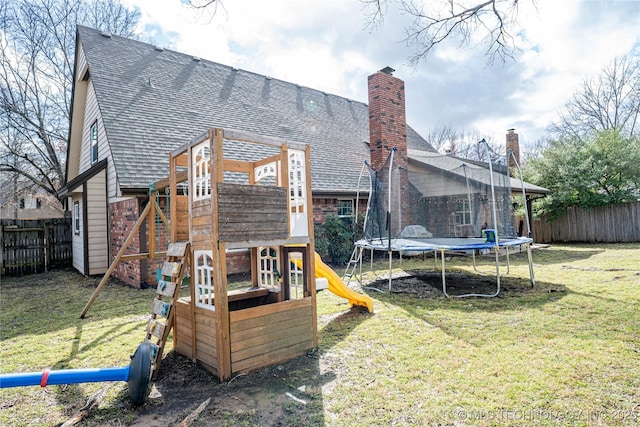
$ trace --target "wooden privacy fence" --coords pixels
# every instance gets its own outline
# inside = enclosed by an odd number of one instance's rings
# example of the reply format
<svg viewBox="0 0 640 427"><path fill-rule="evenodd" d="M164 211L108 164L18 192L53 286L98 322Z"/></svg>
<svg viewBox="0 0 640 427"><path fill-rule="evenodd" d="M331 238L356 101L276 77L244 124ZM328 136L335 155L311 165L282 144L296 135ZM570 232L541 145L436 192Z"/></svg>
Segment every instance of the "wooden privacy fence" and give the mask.
<svg viewBox="0 0 640 427"><path fill-rule="evenodd" d="M640 201L630 203L602 206L586 209L575 207L571 208L562 216L552 222L547 222L545 218L533 222L534 241L541 243L564 242L599 242L604 243L627 242L640 242Z"/></svg>
<svg viewBox="0 0 640 427"><path fill-rule="evenodd" d="M1 271L2 275L16 276L43 272L50 269L69 267L72 263L72 235L70 218L58 218L56 219L30 220L0 220L0 231Z"/></svg>

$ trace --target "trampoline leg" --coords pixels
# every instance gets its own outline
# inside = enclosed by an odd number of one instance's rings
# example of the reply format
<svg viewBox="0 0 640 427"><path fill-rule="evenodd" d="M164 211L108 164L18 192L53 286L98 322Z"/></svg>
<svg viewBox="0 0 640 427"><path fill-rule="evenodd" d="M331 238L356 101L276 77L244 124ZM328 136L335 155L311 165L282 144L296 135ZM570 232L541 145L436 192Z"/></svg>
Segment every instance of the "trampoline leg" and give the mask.
<svg viewBox="0 0 640 427"><path fill-rule="evenodd" d="M361 286L363 285L362 272L362 264L363 252L364 248L360 246L358 255L359 259L359 282Z"/></svg>
<svg viewBox="0 0 640 427"><path fill-rule="evenodd" d="M370 252L370 271L373 271L373 267L374 253L374 249L371 249Z"/></svg>
<svg viewBox="0 0 640 427"><path fill-rule="evenodd" d="M497 289L495 294L490 296L490 297L494 297L498 295L500 291L500 274L499 253L500 248L497 244L494 250L495 251L496 269L496 273Z"/></svg>
<svg viewBox="0 0 640 427"><path fill-rule="evenodd" d="M527 251L529 267L531 286L534 287L535 285L535 280L533 267L532 256L531 247L531 243L527 244Z"/></svg>
<svg viewBox="0 0 640 427"><path fill-rule="evenodd" d="M473 267L475 272L478 272L476 264L475 252L475 248L473 251L472 249L472 253Z"/></svg>
<svg viewBox="0 0 640 427"><path fill-rule="evenodd" d="M506 259L507 269L506 274L509 274L510 270L509 252L509 247L507 246L505 246L506 254Z"/></svg>
<svg viewBox="0 0 640 427"><path fill-rule="evenodd" d="M442 282L442 286L443 292L446 298L449 298L449 295L447 294L446 287L445 266L445 251L441 249L441 266ZM436 253L436 259L437 257L437 251Z"/></svg>
<svg viewBox="0 0 640 427"><path fill-rule="evenodd" d="M389 258L389 270L388 289L389 294L391 290L392 280L392 252L388 252Z"/></svg>

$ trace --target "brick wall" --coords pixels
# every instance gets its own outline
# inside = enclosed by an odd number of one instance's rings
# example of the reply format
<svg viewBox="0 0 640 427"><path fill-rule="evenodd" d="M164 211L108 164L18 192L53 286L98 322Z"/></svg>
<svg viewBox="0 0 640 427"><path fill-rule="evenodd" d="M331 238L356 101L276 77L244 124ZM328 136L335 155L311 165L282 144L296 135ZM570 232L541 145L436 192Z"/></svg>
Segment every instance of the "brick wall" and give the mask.
<svg viewBox="0 0 640 427"><path fill-rule="evenodd" d="M250 250L243 250L241 251L232 251L228 252L226 256L227 262L227 274L246 273L251 272L251 267Z"/></svg>
<svg viewBox="0 0 640 427"><path fill-rule="evenodd" d="M140 207L138 199L133 198L109 204L110 232L110 257L113 258L118 253L126 239L128 238L139 217L140 211ZM118 263L113 272L112 276L121 280L131 286L137 287L141 287L141 270L139 261L128 261ZM126 254L131 254L140 253L140 237L139 233L133 240L127 249Z"/></svg>
<svg viewBox="0 0 640 427"><path fill-rule="evenodd" d="M314 225L323 225L326 221L326 217L332 215L338 215L337 204L337 198L313 198L313 221ZM367 199L365 197L358 202L358 212L363 215L366 213L367 203ZM355 204L355 197L354 199L353 198Z"/></svg>

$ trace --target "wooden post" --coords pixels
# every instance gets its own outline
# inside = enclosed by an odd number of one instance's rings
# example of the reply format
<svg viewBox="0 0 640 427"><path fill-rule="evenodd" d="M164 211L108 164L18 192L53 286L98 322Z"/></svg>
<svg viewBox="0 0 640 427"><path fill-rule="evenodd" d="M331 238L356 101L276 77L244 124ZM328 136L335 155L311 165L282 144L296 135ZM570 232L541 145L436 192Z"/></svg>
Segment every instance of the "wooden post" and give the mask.
<svg viewBox="0 0 640 427"><path fill-rule="evenodd" d="M113 271L128 247L133 240L141 225L151 209L151 203L148 203L132 230L113 261L96 289L80 315L80 318L84 318L88 310L99 294L111 275Z"/></svg>
<svg viewBox="0 0 640 427"><path fill-rule="evenodd" d="M44 236L43 237L44 243L43 241L44 269L46 273L49 269L50 265L50 261L49 256L50 258L49 244L50 238L49 240L49 235L50 227L49 229L46 219L43 223Z"/></svg>
<svg viewBox="0 0 640 427"><path fill-rule="evenodd" d="M219 216L218 183L223 182L223 129L216 128L210 132L211 176L212 238L212 251L214 278L214 291L215 311L218 327L217 341L218 363L218 372L220 380L223 381L231 377L231 358L230 325L226 277L226 244L219 239Z"/></svg>
<svg viewBox="0 0 640 427"><path fill-rule="evenodd" d="M171 152L169 155L169 167L170 169L169 174L170 196L169 220L170 218L169 227L170 242L177 242L177 186L176 167L177 169L176 161Z"/></svg>
<svg viewBox="0 0 640 427"><path fill-rule="evenodd" d="M149 197L148 205L150 205L150 209L149 216L150 219L149 224L149 253L152 257L155 256L156 250L156 201L153 197L153 194L150 194Z"/></svg>
<svg viewBox="0 0 640 427"><path fill-rule="evenodd" d="M309 241L307 255L309 261L307 266L310 295L312 299L312 312L313 334L313 342L314 348L318 348L317 319L316 292L315 269L315 244L314 233L313 210L312 190L311 185L311 166L310 147L308 144L305 149L305 161L306 183L306 193L308 229Z"/></svg>

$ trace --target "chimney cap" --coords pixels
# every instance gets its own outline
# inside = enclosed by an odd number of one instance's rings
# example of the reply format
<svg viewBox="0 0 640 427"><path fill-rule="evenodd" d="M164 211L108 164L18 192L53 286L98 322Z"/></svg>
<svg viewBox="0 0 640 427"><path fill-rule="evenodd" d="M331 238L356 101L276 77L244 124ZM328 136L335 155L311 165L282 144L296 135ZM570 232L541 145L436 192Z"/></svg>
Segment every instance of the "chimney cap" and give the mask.
<svg viewBox="0 0 640 427"><path fill-rule="evenodd" d="M393 75L393 71L394 73L396 70L388 66L387 66L380 70L379 71L386 74Z"/></svg>
<svg viewBox="0 0 640 427"><path fill-rule="evenodd" d="M513 133L515 130L515 128L509 128L511 129L507 129L507 130L509 133Z"/></svg>

